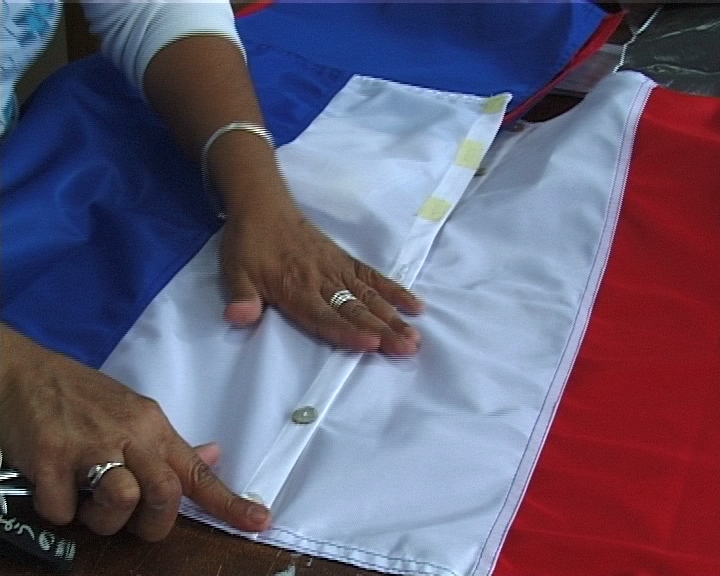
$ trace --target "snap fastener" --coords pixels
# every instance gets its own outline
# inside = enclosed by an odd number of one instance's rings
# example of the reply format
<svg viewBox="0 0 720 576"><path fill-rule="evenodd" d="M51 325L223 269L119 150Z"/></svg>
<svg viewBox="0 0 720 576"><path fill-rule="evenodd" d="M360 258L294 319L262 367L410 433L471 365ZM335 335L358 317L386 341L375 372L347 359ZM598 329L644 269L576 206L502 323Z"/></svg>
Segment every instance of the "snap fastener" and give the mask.
<svg viewBox="0 0 720 576"><path fill-rule="evenodd" d="M301 424L308 424L313 422L317 419L318 415L317 411L314 407L310 406L304 406L293 411L291 418L294 423Z"/></svg>

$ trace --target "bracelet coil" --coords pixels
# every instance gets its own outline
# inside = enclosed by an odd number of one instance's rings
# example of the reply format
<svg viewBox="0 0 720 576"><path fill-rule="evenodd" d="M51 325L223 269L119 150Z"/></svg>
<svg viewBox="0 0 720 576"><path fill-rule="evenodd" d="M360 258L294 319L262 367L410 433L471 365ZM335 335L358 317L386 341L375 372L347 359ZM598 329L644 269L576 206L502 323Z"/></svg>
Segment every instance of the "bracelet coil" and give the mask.
<svg viewBox="0 0 720 576"><path fill-rule="evenodd" d="M225 213L217 194L212 188L209 176L208 159L210 150L214 143L222 136L233 131L244 131L255 135L261 138L274 150L275 148L274 140L271 133L264 127L250 122L235 121L227 124L217 129L208 139L204 145L201 154L201 174L204 188L212 205L215 209L219 218L224 219Z"/></svg>

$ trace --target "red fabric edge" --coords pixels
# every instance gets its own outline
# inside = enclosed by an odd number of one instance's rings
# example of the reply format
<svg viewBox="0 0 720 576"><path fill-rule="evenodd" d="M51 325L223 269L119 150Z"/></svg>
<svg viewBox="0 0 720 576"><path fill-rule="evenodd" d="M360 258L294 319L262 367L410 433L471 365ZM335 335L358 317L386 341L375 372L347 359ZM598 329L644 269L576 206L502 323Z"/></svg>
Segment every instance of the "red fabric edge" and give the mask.
<svg viewBox="0 0 720 576"><path fill-rule="evenodd" d="M234 10L234 16L237 18L247 16L256 13L274 3L274 0L255 0L257 1L239 7Z"/></svg>

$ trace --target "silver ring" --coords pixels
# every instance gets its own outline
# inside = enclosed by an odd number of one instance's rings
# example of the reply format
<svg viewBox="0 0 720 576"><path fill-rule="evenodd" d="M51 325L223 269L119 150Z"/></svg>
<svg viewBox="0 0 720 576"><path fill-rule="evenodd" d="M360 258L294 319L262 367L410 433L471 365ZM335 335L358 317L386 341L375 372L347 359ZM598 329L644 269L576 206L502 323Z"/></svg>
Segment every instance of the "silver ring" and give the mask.
<svg viewBox="0 0 720 576"><path fill-rule="evenodd" d="M94 489L100 481L105 473L114 468L126 466L121 462L108 462L101 464L96 464L90 468L87 474L90 489Z"/></svg>
<svg viewBox="0 0 720 576"><path fill-rule="evenodd" d="M336 292L332 295L329 301L330 306L337 310L345 303L357 299L349 290L345 289Z"/></svg>

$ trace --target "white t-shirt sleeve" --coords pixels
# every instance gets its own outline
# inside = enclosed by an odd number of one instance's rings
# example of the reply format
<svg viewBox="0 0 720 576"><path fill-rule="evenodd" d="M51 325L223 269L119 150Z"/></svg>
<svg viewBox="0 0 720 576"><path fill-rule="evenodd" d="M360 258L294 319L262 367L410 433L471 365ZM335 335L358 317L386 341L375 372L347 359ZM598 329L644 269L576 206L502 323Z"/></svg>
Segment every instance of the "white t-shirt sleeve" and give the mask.
<svg viewBox="0 0 720 576"><path fill-rule="evenodd" d="M232 41L245 56L245 52L236 30L231 4L226 0L175 0L168 2L161 0L109 1L83 0L84 11L90 23L90 30L101 37L103 52L121 69L144 96L143 83L144 72L151 59L159 50L178 39L196 35L217 35Z"/></svg>

